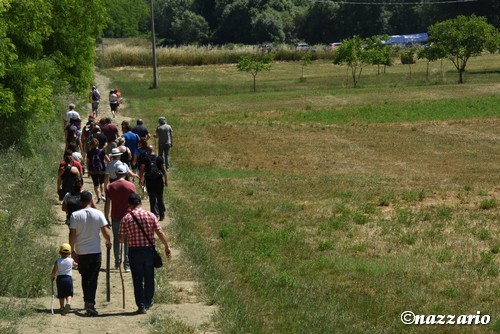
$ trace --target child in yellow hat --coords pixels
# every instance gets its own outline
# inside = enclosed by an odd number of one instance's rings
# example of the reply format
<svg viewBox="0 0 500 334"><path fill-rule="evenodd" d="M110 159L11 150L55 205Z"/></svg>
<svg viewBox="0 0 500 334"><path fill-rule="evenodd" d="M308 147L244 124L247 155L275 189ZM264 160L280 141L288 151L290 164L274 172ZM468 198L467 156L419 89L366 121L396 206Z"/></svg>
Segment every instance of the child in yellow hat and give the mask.
<svg viewBox="0 0 500 334"><path fill-rule="evenodd" d="M71 246L67 243L63 243L59 249L59 254L62 256L56 260L53 267L51 274L52 281L56 279L57 287L57 297L60 303L60 310L62 315L67 314L71 309L71 300L73 296L73 291L72 268L78 265L71 257ZM66 305L64 304L66 300Z"/></svg>

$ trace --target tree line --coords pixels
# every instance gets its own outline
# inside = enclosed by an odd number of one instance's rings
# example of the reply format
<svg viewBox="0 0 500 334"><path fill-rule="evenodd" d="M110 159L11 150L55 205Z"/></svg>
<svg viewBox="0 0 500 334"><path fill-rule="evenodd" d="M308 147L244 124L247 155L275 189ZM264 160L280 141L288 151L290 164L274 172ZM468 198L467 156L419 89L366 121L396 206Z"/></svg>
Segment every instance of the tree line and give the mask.
<svg viewBox="0 0 500 334"><path fill-rule="evenodd" d="M0 122L3 126L0 138L0 148L5 149L15 144L27 154L48 133L39 132L40 125L53 120L55 116L55 95L71 92L82 94L92 85L96 38L101 35L106 22L107 14L105 3L98 1L60 0L0 0Z"/></svg>
<svg viewBox="0 0 500 334"><path fill-rule="evenodd" d="M116 0L108 5L108 22L104 32L104 37L132 37L150 33L150 1L154 1L155 32L165 45L194 44L224 44L231 43L254 44L266 42L292 43L300 41L316 44L340 41L356 35L363 37L386 34L391 35L425 32L432 24L461 15L468 16L473 15L485 17L489 23L498 28L500 27L500 2L496 0L487 0L463 2L451 1L446 3L433 1L418 1L368 0L335 1L293 0Z"/></svg>

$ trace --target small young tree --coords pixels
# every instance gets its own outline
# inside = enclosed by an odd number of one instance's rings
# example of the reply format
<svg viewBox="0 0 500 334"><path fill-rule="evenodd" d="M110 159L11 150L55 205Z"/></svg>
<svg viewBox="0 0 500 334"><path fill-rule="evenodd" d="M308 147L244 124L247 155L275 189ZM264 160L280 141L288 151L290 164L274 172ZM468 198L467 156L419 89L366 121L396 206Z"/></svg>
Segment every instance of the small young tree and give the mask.
<svg viewBox="0 0 500 334"><path fill-rule="evenodd" d="M305 53L304 53L300 60L302 68L302 71L300 80L303 81L304 81L304 68L312 63L311 57L312 58L311 52L307 52Z"/></svg>
<svg viewBox="0 0 500 334"><path fill-rule="evenodd" d="M384 65L384 74L385 72L385 66L392 66L392 49L391 45L388 45L383 42L389 38L386 34L382 36L374 36L366 39L367 42L366 51L370 60L371 64L377 65L378 74L380 74L380 65Z"/></svg>
<svg viewBox="0 0 500 334"><path fill-rule="evenodd" d="M272 56L269 53L258 56L251 57L249 56L245 56L241 57L237 66L238 70L246 72L251 73L253 77L253 91L256 92L256 77L259 72L264 71L270 71L271 67Z"/></svg>
<svg viewBox="0 0 500 334"><path fill-rule="evenodd" d="M335 64L346 64L351 71L351 75L353 80L353 87L356 88L360 78L363 68L372 64L371 52L369 47L370 43L369 41L358 36L355 36L350 39L343 40L342 45L336 49L336 51L333 62Z"/></svg>
<svg viewBox="0 0 500 334"><path fill-rule="evenodd" d="M427 46L420 49L417 53L418 60L419 59L426 59L427 61L427 70L426 75L428 81L429 79L429 66L430 62L436 61L445 57L445 53L443 49L438 45L434 44ZM442 72L442 67L441 69L441 74Z"/></svg>
<svg viewBox="0 0 500 334"><path fill-rule="evenodd" d="M463 76L468 60L472 57L480 55L485 50L493 53L499 50L500 44L499 30L487 23L486 18L473 15L469 17L463 16L457 16L456 18L436 23L429 28L429 41L439 46L443 51L446 58L450 59L459 73L459 79L458 83L464 83Z"/></svg>

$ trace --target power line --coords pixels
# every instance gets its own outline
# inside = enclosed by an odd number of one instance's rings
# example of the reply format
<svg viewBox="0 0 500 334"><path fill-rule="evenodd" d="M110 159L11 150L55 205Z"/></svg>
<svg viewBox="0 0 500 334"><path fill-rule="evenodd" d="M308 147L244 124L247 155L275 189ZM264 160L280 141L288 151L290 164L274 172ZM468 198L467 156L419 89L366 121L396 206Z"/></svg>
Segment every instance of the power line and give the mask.
<svg viewBox="0 0 500 334"><path fill-rule="evenodd" d="M344 5L344 4L353 5L423 5L446 4L455 4L460 3L475 2L479 0L445 0L431 1L433 0L428 1L424 0L420 1L405 1L401 2L401 1L397 2L383 1L384 2L378 1L355 1L349 0L345 1L333 0L312 0L312 2L326 2Z"/></svg>

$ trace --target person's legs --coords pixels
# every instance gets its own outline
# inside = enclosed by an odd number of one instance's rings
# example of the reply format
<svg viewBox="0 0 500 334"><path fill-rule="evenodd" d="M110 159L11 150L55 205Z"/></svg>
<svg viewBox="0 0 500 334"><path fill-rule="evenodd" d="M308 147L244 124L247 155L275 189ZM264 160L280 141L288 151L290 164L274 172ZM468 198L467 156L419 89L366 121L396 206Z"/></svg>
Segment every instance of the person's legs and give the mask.
<svg viewBox="0 0 500 334"><path fill-rule="evenodd" d="M158 203L158 196L157 192L153 190L151 186L149 188L147 185L147 191L149 199L150 205L150 211L156 215L158 218L160 215L160 213Z"/></svg>
<svg viewBox="0 0 500 334"><path fill-rule="evenodd" d="M132 276L134 288L134 295L136 304L139 309L146 309L146 303L144 293L144 289L143 282L145 271L145 262L146 258L145 253L143 248L132 247L129 251L130 265Z"/></svg>
<svg viewBox="0 0 500 334"><path fill-rule="evenodd" d="M101 266L102 258L100 253L94 254L79 255L79 271L82 277L82 287L84 300L87 311L90 315L97 315L97 312L95 310L95 298L97 287L99 272Z"/></svg>
<svg viewBox="0 0 500 334"><path fill-rule="evenodd" d="M148 308L152 306L155 289L154 270L154 248L149 248L146 252L146 256L144 256L145 260L144 267L144 289L145 307Z"/></svg>
<svg viewBox="0 0 500 334"><path fill-rule="evenodd" d="M113 242L113 247L115 262L115 267L116 269L120 265L121 259L120 242L119 244L118 237L120 224L120 220L112 220ZM123 260L125 269L130 267L128 253L128 238L129 237L125 236L125 240L123 245L124 249L123 248L124 254L124 258Z"/></svg>
<svg viewBox="0 0 500 334"><path fill-rule="evenodd" d="M161 190L157 194L157 203L159 215L159 219L162 220L164 219L165 215L166 208L164 203L163 190L163 186Z"/></svg>
<svg viewBox="0 0 500 334"><path fill-rule="evenodd" d="M170 149L170 145L168 144L164 144L164 155L163 160L164 158L165 167L168 171L170 167L170 153L169 155Z"/></svg>

